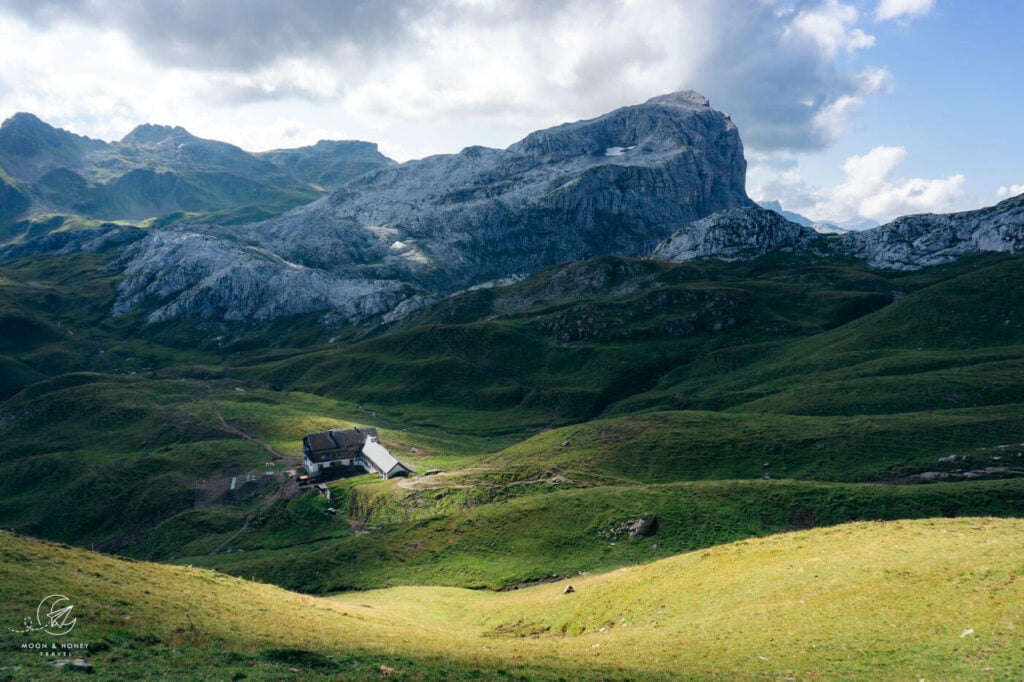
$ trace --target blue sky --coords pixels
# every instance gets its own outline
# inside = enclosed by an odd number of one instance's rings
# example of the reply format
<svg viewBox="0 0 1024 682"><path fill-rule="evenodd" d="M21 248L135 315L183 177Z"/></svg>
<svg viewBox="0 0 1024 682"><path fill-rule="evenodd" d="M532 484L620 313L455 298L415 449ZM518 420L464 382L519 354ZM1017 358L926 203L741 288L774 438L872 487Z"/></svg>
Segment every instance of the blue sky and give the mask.
<svg viewBox="0 0 1024 682"><path fill-rule="evenodd" d="M1024 0L347 0L217 0L0 0L0 118L28 110L54 125L99 139L118 139L142 122L182 125L201 137L225 140L254 151L316 143L320 139L366 139L397 160L455 151L472 144L504 147L536 129L593 116L679 88L700 90L737 122L748 154L748 193L817 219L855 226L881 222L906 213L974 209L1024 191L1022 87Z"/></svg>
<svg viewBox="0 0 1024 682"><path fill-rule="evenodd" d="M867 100L841 136L825 150L799 158L801 176L810 184L832 188L843 182L842 163L851 156L862 155L879 146L902 147L907 154L893 172L893 180L946 178L960 174L964 176L962 192L950 205L951 210L975 208L1024 191L1024 166L1018 158L1024 149L1024 86L1021 73L1024 62L1024 43L1020 38L1024 25L1024 3L1017 0L937 1L927 15L903 21L871 22L867 28L876 40L871 47L847 56L849 68L862 68L868 64L884 66L891 75L883 91Z"/></svg>

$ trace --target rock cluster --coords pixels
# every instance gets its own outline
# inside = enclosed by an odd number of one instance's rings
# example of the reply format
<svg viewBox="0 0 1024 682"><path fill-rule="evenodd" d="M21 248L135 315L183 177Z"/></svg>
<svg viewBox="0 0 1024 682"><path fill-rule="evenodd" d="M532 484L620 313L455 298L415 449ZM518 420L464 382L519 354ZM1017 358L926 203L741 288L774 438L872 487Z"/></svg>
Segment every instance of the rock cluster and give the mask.
<svg viewBox="0 0 1024 682"><path fill-rule="evenodd" d="M928 214L905 216L877 228L842 236L843 252L864 260L873 267L897 269L914 269L953 262L962 256L986 252L1024 253L1024 194L983 209L951 214Z"/></svg>
<svg viewBox="0 0 1024 682"><path fill-rule="evenodd" d="M726 261L749 260L773 252L789 252L819 250L826 250L828 239L811 228L789 221L774 211L756 207L743 207L719 212L685 226L657 246L653 254L653 258L674 262L684 262L704 258L713 258Z"/></svg>
<svg viewBox="0 0 1024 682"><path fill-rule="evenodd" d="M909 270L952 262L963 256L985 252L1024 253L1024 194L984 209L950 214L926 214L901 217L887 224L863 231L838 234L820 234L813 229L790 221L773 211L747 207L722 211L682 227L655 248L653 257L660 260L683 262L704 258L723 260L749 260L769 253L782 252L819 255L842 255L865 261L870 267Z"/></svg>

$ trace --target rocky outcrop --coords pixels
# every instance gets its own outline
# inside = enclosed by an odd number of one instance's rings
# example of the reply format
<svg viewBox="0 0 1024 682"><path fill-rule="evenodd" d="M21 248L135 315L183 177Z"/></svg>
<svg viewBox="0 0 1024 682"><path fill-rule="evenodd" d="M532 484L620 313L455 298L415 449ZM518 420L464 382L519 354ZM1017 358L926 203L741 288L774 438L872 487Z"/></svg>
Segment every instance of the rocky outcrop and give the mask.
<svg viewBox="0 0 1024 682"><path fill-rule="evenodd" d="M984 209L950 214L928 214L905 216L877 228L842 236L842 249L845 253L864 260L871 266L895 269L913 269L952 262L962 256L984 252L1024 253L1024 194Z"/></svg>
<svg viewBox="0 0 1024 682"><path fill-rule="evenodd" d="M726 261L749 260L774 252L824 252L829 250L829 240L810 227L791 222L774 211L756 207L746 207L719 212L690 224L678 230L655 249L653 255L655 259L673 262L684 262L704 258L712 258Z"/></svg>
<svg viewBox="0 0 1024 682"><path fill-rule="evenodd" d="M758 208L742 208L720 212L685 226L659 245L653 252L654 259L682 262L704 258L723 260L748 260L773 252L787 252L820 255L843 255L863 260L872 267L909 270L953 262L963 256L987 252L1024 253L1024 194L984 209L951 214L927 214L902 217L882 226L862 231L834 235L817 233L814 229L791 222L774 212Z"/></svg>
<svg viewBox="0 0 1024 682"><path fill-rule="evenodd" d="M259 247L215 238L210 235L183 229L158 232L128 248L120 260L124 273L119 296L111 312L115 315L126 313L145 300L161 302L148 316L148 321L157 322L177 317L222 319L231 322L259 322L292 315L330 312L334 323L356 322L388 312L402 302L415 296L418 290L401 282L348 277L293 263ZM164 259L156 269L150 260L136 258L136 253L158 251Z"/></svg>
<svg viewBox="0 0 1024 682"><path fill-rule="evenodd" d="M176 228L158 233L134 246L122 261L126 271L115 311L124 313L150 296L161 295L161 311L210 310L197 299L185 307L165 298L206 291L206 298L216 296L226 318L240 316L227 293L247 286L245 272L258 262L263 274L278 269L307 268L344 281L346 288L356 281L402 283L430 292L452 291L513 274L533 272L550 265L607 254L643 257L676 227L721 209L753 205L744 192L745 164L739 135L733 123L697 93L684 92L660 97L595 118L533 133L505 150L471 147L455 155L441 155L373 171L350 181L324 199L263 223L241 226ZM267 277L259 296L281 303L266 310L291 311L292 290L279 288L280 278ZM204 284L211 274L200 264L208 260L225 264L216 292ZM323 308L344 315L359 315L325 296ZM151 286L167 277L176 281L175 287Z"/></svg>
<svg viewBox="0 0 1024 682"><path fill-rule="evenodd" d="M107 224L94 229L56 231L62 221L58 217L53 224L54 231L41 237L0 247L0 260L37 256L42 254L61 255L80 253L94 253L115 252L144 237L144 231L136 228Z"/></svg>

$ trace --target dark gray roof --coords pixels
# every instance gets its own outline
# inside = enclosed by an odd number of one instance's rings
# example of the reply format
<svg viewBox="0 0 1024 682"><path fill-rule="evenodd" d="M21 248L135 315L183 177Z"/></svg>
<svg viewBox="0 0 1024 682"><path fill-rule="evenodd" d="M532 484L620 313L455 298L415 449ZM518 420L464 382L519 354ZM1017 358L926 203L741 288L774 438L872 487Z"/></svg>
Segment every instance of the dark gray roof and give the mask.
<svg viewBox="0 0 1024 682"><path fill-rule="evenodd" d="M357 457L361 454L362 448L368 436L378 437L377 430L373 428L357 428L348 429L334 429L324 432L309 434L304 437L304 454L309 457L312 461L321 462L344 458Z"/></svg>
<svg viewBox="0 0 1024 682"><path fill-rule="evenodd" d="M331 439L335 442L337 447L355 446L357 445L361 448L368 436L379 437L376 428L362 428L356 427L351 429L332 429L328 432Z"/></svg>
<svg viewBox="0 0 1024 682"><path fill-rule="evenodd" d="M310 434L304 437L304 442L310 450L315 451L331 450L336 448L335 444L331 439L328 432L318 433Z"/></svg>

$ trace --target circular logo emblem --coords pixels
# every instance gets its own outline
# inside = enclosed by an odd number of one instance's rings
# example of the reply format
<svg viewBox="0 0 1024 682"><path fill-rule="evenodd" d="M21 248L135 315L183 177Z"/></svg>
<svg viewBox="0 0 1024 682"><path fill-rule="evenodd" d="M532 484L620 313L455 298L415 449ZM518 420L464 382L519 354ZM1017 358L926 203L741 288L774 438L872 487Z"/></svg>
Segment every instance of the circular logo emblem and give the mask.
<svg viewBox="0 0 1024 682"><path fill-rule="evenodd" d="M36 615L39 626L47 633L54 636L62 636L71 632L78 619L71 616L74 607L69 598L62 595L55 594L45 597L39 604Z"/></svg>

